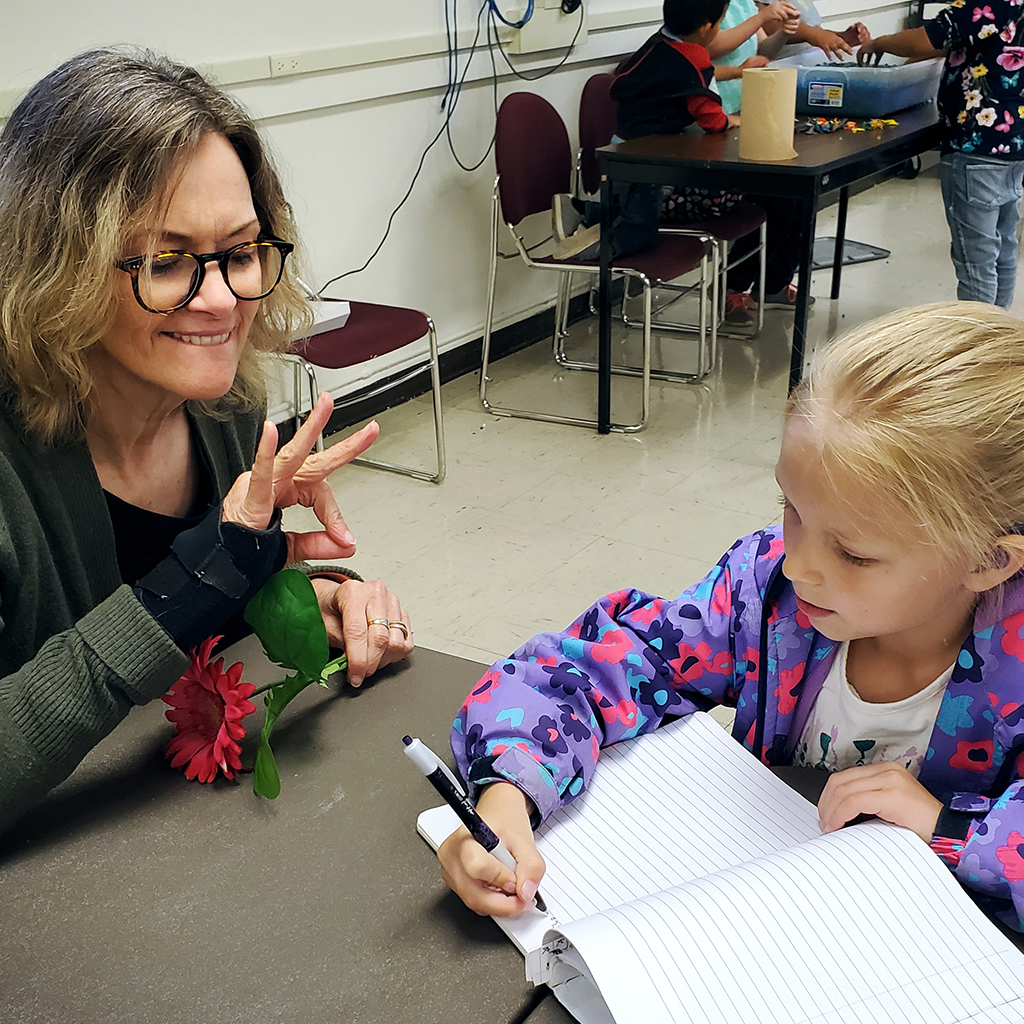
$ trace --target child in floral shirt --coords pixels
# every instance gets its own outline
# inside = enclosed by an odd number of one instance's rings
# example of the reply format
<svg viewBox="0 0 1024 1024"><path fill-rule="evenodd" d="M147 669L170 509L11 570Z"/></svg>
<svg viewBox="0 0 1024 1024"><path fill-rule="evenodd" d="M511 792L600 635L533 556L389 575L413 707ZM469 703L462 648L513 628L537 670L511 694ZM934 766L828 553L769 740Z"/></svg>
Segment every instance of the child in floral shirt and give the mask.
<svg viewBox="0 0 1024 1024"><path fill-rule="evenodd" d="M717 704L735 708L732 736L769 766L808 765L830 773L817 807L823 831L834 831L865 813L913 830L941 858L984 909L1010 927L1024 932L1024 418L1019 415L1024 364L1024 323L999 309L977 303L946 303L898 311L865 325L815 354L808 375L789 397L776 476L783 501L783 523L738 540L705 578L672 600L627 587L598 600L563 631L539 634L489 669L466 698L454 721L451 747L483 817L518 862L515 873L490 855L462 827L438 851L445 880L475 912L514 917L530 907L545 870L531 830L587 787L603 747L650 733L666 720ZM686 835L678 836L679 857L687 854Z"/></svg>
<svg viewBox="0 0 1024 1024"><path fill-rule="evenodd" d="M947 63L937 99L944 126L940 172L943 199L952 240L951 254L958 280L957 298L981 301L1008 308L1012 302L1016 277L1018 205L1024 162L1024 108L1021 72L1024 67L1024 7L1021 0L955 0L924 26L871 40L859 49L858 62L877 61L884 52L915 59L944 56Z"/></svg>

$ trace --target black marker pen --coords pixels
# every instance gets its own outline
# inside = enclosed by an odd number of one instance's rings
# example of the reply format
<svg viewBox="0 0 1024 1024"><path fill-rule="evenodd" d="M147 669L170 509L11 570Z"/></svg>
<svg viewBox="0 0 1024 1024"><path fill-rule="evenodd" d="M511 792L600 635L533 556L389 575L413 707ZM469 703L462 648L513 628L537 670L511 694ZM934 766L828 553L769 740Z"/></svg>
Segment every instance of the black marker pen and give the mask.
<svg viewBox="0 0 1024 1024"><path fill-rule="evenodd" d="M452 808L469 831L474 840L506 866L515 871L517 864L505 845L483 820L455 777L435 753L418 739L406 735L403 739L405 753L422 772L448 805ZM535 894L535 902L538 909L546 912L546 906L539 892Z"/></svg>

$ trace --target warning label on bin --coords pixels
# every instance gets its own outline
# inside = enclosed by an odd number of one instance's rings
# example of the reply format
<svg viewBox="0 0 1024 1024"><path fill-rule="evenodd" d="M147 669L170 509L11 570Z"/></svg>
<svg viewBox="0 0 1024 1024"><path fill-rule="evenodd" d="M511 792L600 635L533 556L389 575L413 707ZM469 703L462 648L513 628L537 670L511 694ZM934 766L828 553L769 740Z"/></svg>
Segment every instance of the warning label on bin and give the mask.
<svg viewBox="0 0 1024 1024"><path fill-rule="evenodd" d="M809 82L808 87L808 97L807 101L809 106L832 107L842 107L844 86L833 82Z"/></svg>

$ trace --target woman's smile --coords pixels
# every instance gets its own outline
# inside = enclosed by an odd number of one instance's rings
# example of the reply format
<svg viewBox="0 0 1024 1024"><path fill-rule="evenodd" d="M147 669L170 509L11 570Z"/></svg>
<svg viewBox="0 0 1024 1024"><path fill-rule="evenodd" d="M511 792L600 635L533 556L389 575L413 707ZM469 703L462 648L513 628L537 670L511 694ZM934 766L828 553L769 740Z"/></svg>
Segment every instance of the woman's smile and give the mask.
<svg viewBox="0 0 1024 1024"><path fill-rule="evenodd" d="M231 331L225 333L209 334L201 334L170 332L161 332L177 341L191 345L206 346L224 344L231 336Z"/></svg>

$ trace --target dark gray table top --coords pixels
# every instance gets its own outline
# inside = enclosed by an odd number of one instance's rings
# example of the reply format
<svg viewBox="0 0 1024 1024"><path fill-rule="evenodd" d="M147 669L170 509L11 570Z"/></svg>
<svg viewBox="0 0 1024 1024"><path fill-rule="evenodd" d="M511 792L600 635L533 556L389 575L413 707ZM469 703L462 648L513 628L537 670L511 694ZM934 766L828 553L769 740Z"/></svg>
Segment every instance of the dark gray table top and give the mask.
<svg viewBox="0 0 1024 1024"><path fill-rule="evenodd" d="M279 718L273 738L284 789L274 803L255 798L249 782L190 783L163 760L162 751L173 732L158 701L133 713L36 812L0 840L0 898L3 908L3 937L0 943L0 1020L7 1024L166 1024L173 1021L226 1024L297 1022L476 1024L517 1021L536 1000L520 955L492 920L475 917L443 886L434 856L415 832L415 814L436 802L434 793L401 752L403 733L418 735L445 756L452 714L482 671L482 665L418 649L404 665L389 668L363 690L308 688ZM281 677L254 647L246 648L247 678L258 684Z"/></svg>

